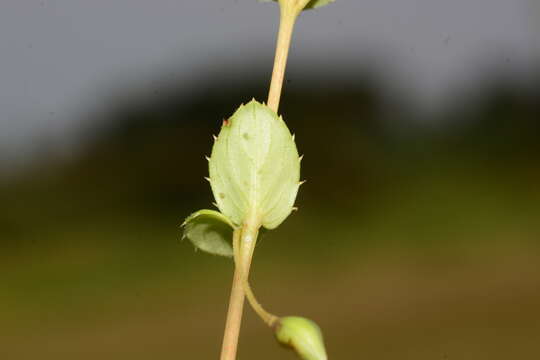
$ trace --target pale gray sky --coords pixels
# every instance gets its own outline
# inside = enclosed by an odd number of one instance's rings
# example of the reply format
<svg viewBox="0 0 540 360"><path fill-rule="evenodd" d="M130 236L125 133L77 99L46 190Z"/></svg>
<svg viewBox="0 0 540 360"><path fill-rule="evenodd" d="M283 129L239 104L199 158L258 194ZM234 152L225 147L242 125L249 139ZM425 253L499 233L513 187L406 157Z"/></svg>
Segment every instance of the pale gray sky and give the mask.
<svg viewBox="0 0 540 360"><path fill-rule="evenodd" d="M0 159L25 151L27 146L41 136L66 138L86 120L81 113L106 100L107 91L113 81L150 81L167 69L174 69L178 79L186 82L186 90L212 59L233 65L240 64L253 53L271 62L277 23L276 4L258 3L254 0L0 0ZM377 61L385 65L384 79L397 96L409 97L420 105L437 104L449 96L466 88L468 84L482 75L486 65L506 67L524 81L531 76L535 61L540 59L533 13L535 0L339 0L330 6L303 14L298 24L289 69L296 72L306 63L312 63L331 70L332 64L357 63Z"/></svg>

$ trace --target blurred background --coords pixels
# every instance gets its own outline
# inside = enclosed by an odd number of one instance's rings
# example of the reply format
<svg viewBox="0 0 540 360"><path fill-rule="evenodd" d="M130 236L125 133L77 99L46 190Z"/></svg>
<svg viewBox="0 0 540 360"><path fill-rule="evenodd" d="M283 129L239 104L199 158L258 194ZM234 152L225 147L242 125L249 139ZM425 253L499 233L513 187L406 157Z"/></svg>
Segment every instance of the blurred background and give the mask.
<svg viewBox="0 0 540 360"><path fill-rule="evenodd" d="M267 233L258 243L251 275L252 286L263 304L274 313L314 318L324 330L330 359L540 359L540 7L535 0L363 0L339 0L334 5L301 14L295 35L280 109L304 155L302 174L307 181L297 199L298 210L277 230ZM233 268L230 260L195 252L189 242L180 242L182 219L195 210L212 207L205 155L211 152L211 135L219 132L222 119L253 97L265 101L272 64L278 12L276 4L259 4L255 0L141 1L5 0L0 5L0 325L0 358L8 360L45 359L216 359L219 353ZM239 359L295 359L294 355L279 348L263 323L247 307L239 347Z"/></svg>

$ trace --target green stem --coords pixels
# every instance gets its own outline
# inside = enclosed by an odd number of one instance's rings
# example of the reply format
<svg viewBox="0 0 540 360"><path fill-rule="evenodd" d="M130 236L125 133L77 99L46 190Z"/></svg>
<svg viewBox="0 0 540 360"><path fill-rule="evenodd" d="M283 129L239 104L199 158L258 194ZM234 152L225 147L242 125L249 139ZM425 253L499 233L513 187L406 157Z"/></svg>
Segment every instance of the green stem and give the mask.
<svg viewBox="0 0 540 360"><path fill-rule="evenodd" d="M257 238L259 226L251 226L248 221L242 228L234 229L233 242L235 268L222 347L220 360L235 360L242 317L244 301L246 296L250 304L258 315L271 327L275 324L278 318L264 309L256 299L249 284L249 272L254 249ZM310 0L280 0L280 23L273 69L267 105L277 113L279 106L287 60L296 18Z"/></svg>
<svg viewBox="0 0 540 360"><path fill-rule="evenodd" d="M265 310L262 306L257 300L250 286L249 281L249 272L241 268L240 270L242 282L243 289L248 301L253 309L269 327L273 327L279 318L276 316ZM233 237L233 246L235 259L235 263L242 264L240 260L240 249L242 244L240 242L240 237L236 236L238 237ZM256 239L258 231L255 233L248 236L252 236Z"/></svg>
<svg viewBox="0 0 540 360"><path fill-rule="evenodd" d="M229 304L220 360L235 360L237 351L238 341L241 326L245 293L245 288L244 284L248 276L258 233L258 227L245 225L241 228L235 229L233 233L233 248L235 264L235 269Z"/></svg>
<svg viewBox="0 0 540 360"><path fill-rule="evenodd" d="M243 255L236 256L240 251L238 248L234 248L235 258L235 268L229 303L223 340L220 360L235 360L237 351L238 340L241 326L243 310L245 295L242 282L244 277L243 273L248 272L251 264L252 251L248 252ZM239 242L242 230L239 228L233 232L233 244Z"/></svg>
<svg viewBox="0 0 540 360"><path fill-rule="evenodd" d="M280 1L280 22L276 47L274 63L271 81L267 103L268 106L277 113L278 111L284 78L289 51L296 18L308 1L304 0L300 0L301 4L297 4L295 0L290 1Z"/></svg>

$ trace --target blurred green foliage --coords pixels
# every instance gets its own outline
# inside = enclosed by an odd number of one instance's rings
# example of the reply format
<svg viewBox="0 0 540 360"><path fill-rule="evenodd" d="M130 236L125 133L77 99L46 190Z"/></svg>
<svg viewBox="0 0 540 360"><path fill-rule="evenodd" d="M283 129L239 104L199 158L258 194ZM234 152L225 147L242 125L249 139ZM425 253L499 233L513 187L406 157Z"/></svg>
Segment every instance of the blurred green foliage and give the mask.
<svg viewBox="0 0 540 360"><path fill-rule="evenodd" d="M287 85L281 110L304 156L302 177L308 180L298 197L299 210L278 229L264 235L255 253L253 283L262 302L276 313L298 309L325 328L330 358L502 359L540 356L535 339L540 331L540 271L538 267L540 230L540 106L538 92L517 91L507 84L491 84L482 97L456 105L426 126L411 109L389 106L377 85L359 76L358 81ZM229 260L195 253L188 242L179 242L181 220L192 211L212 202L204 156L211 150L211 136L242 100L265 99L264 79L253 79L224 90L213 77L189 98L174 91L147 102L136 99L116 105L99 122L83 150L66 160L44 163L0 185L0 354L6 359L92 359L99 355L102 359L204 359L217 357L232 267ZM249 316L240 348L240 358L294 358L274 347L272 336L255 317Z"/></svg>

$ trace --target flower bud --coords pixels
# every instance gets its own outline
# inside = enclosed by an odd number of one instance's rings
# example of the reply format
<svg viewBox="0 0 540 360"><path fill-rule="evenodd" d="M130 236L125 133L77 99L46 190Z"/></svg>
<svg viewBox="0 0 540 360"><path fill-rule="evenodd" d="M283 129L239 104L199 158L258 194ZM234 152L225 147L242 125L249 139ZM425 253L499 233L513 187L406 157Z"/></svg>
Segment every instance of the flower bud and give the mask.
<svg viewBox="0 0 540 360"><path fill-rule="evenodd" d="M325 349L321 330L316 323L308 319L301 317L292 316L280 318L275 328L275 334L278 341L283 345L291 348L296 351L300 358L304 360L327 360L326 350Z"/></svg>

